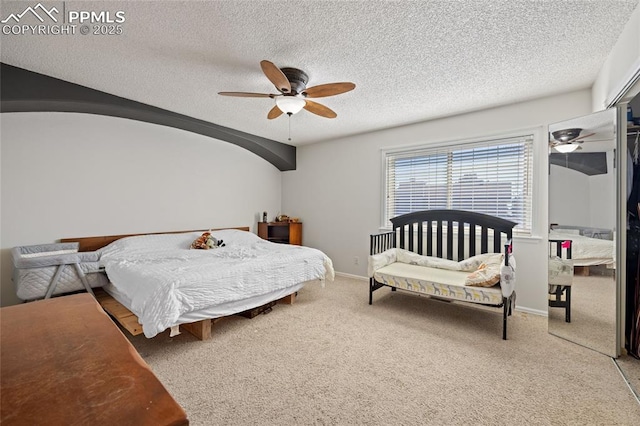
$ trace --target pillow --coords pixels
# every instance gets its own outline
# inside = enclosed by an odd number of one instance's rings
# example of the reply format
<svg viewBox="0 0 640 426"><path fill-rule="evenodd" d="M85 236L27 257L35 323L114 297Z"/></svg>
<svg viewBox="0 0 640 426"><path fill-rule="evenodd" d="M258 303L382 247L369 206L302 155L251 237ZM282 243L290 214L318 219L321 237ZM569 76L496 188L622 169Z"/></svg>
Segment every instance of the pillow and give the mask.
<svg viewBox="0 0 640 426"><path fill-rule="evenodd" d="M242 230L234 229L224 229L222 230L215 230L211 231L212 235L219 240L224 240L228 244L232 246L243 246L247 245L249 246L257 242L266 242L264 240L254 233Z"/></svg>
<svg viewBox="0 0 640 426"><path fill-rule="evenodd" d="M548 281L550 285L572 286L574 267L572 259L565 259L555 256L550 256L548 264Z"/></svg>
<svg viewBox="0 0 640 426"><path fill-rule="evenodd" d="M561 234L580 235L580 231L579 229L561 228L557 228L552 230L551 234Z"/></svg>
<svg viewBox="0 0 640 426"><path fill-rule="evenodd" d="M504 255L501 253L484 253L469 258L459 262L460 266L460 270L467 272L473 272L478 270L483 263L488 264L498 264L498 266L502 262Z"/></svg>
<svg viewBox="0 0 640 426"><path fill-rule="evenodd" d="M482 263L478 268L478 269L467 276L464 284L468 286L485 287L490 287L496 284L500 281L500 274L501 262L496 263Z"/></svg>
<svg viewBox="0 0 640 426"><path fill-rule="evenodd" d="M436 257L420 255L416 253L402 249L397 249L397 261L403 263L421 266L431 267L441 269L455 270L459 271L460 267L459 262L447 259L444 259Z"/></svg>
<svg viewBox="0 0 640 426"><path fill-rule="evenodd" d="M392 248L383 252L374 255L370 255L368 259L368 276L373 277L374 273L379 269L392 263L396 262L397 258L396 252L400 249Z"/></svg>

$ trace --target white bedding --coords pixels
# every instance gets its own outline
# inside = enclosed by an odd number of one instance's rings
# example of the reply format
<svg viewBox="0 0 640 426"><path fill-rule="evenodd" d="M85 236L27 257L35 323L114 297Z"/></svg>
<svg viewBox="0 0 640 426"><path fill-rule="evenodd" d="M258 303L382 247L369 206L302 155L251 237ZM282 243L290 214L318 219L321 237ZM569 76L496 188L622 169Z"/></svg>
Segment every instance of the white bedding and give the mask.
<svg viewBox="0 0 640 426"><path fill-rule="evenodd" d="M552 230L549 234L549 239L568 240L572 240L572 257L574 266L589 266L602 264L607 265L614 265L615 261L614 254L614 241L588 237L574 233Z"/></svg>
<svg viewBox="0 0 640 426"><path fill-rule="evenodd" d="M165 234L130 237L117 240L101 250L101 261L112 284L130 303L129 309L138 316L145 336L151 337L178 323L178 318L221 304L226 304L278 291L311 280L333 279L334 273L331 260L321 251L306 247L271 243L249 232L236 230L212 231L213 236L225 243L224 247L208 250L189 249L190 245L202 233Z"/></svg>

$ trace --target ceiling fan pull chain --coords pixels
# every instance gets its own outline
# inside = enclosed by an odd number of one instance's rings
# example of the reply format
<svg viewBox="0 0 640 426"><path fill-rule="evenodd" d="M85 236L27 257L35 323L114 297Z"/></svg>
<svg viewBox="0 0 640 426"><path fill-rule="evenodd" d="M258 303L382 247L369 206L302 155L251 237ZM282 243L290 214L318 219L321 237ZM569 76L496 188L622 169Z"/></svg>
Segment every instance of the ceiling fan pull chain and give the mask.
<svg viewBox="0 0 640 426"><path fill-rule="evenodd" d="M288 122L289 132L288 141L291 141L291 120L292 114L290 111L288 114L287 112L288 118Z"/></svg>

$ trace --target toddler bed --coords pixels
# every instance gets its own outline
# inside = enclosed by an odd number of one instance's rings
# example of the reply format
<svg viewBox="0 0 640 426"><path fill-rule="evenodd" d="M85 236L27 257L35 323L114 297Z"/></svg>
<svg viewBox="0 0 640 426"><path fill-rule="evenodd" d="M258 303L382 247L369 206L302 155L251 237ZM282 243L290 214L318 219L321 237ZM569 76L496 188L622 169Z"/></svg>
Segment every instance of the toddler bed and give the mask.
<svg viewBox="0 0 640 426"><path fill-rule="evenodd" d="M383 287L391 287L392 291L400 289L448 300L486 305L503 308L503 340L507 338L507 319L515 305L515 260L511 255L512 230L516 223L500 218L478 213L458 210L427 210L402 215L391 219L393 231L371 235L369 263L369 304L373 304L373 293Z"/></svg>

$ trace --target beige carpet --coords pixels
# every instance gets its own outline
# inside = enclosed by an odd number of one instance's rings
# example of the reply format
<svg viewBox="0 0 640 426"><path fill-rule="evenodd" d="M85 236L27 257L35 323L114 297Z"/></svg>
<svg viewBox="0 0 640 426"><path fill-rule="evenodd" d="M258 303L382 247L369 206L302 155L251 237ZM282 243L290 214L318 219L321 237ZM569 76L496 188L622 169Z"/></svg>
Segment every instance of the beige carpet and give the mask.
<svg viewBox="0 0 640 426"><path fill-rule="evenodd" d="M215 323L213 340L201 342L186 334L170 339L166 333L150 339L139 336L130 339L156 374L186 411L192 425L349 425L353 424L396 425L526 424L531 425L638 425L640 408L610 358L548 334L546 318L518 313L509 320L509 341L501 340L501 313L382 289L375 293L373 307L367 304L368 282L338 278L323 289L316 282L302 289L294 305L278 305L269 314L250 319L236 317Z"/></svg>
<svg viewBox="0 0 640 426"><path fill-rule="evenodd" d="M609 355L615 354L616 342L616 284L614 278L595 275L583 276L575 275L572 290L571 323L566 323L565 318L565 309L556 307L549 308L549 331L553 334Z"/></svg>

